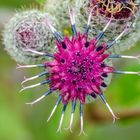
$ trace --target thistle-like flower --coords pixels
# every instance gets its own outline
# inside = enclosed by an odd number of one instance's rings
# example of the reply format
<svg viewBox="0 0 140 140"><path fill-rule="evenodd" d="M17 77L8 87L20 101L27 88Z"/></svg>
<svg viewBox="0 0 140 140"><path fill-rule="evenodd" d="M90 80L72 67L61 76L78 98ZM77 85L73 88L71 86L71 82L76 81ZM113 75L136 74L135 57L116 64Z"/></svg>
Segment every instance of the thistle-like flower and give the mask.
<svg viewBox="0 0 140 140"><path fill-rule="evenodd" d="M48 27L43 24L42 21L45 17L46 18L51 21L51 23L55 21L55 19L50 16L50 15L36 9L32 9L34 10L29 10L25 11L17 12L6 25L5 28L3 35L4 42L5 48L10 55L17 61L21 63L25 63L25 64L38 62L43 59L43 57L39 57L39 55L30 53L30 52L24 50L33 49L37 51L41 51L45 52L52 51L55 49L51 49L54 44L54 40L55 40Z"/></svg>
<svg viewBox="0 0 140 140"><path fill-rule="evenodd" d="M116 54L109 53L109 49L129 30L129 26L127 24L123 30L111 43L105 42L100 44L100 41L104 36L105 33L108 29L112 21L111 16L106 25L100 33L95 37L91 39L88 38L89 31L92 14L92 11L90 12L85 30L83 33L77 31L75 23L75 14L73 9L69 8L69 12L72 29L73 35L70 39L68 36L63 36L53 27L51 23L47 20L42 21L45 25L49 27L56 39L56 43L57 51L53 54L45 53L36 51L32 49L28 49L28 51L37 54L52 58L50 61L46 61L42 64L30 65L18 65L17 69L18 68L31 68L38 67L45 68L45 71L37 75L30 78L26 78L22 83L23 87L21 91L39 86L41 85L48 84L50 89L47 92L37 99L27 104L33 105L41 100L55 91L59 91L59 96L57 101L48 119L48 122L54 113L58 105L62 102L63 104L62 114L59 125L57 131L61 131L63 121L66 108L69 103L72 103L72 112L70 120L69 128L72 132L72 125L75 111L77 103L79 103L80 122L80 134L85 134L83 127L83 106L86 102L86 98L90 97L94 99L99 96L105 104L112 116L114 123L117 118L106 100L104 96L104 90L102 90L108 86L105 81L110 74L133 74L140 75L140 72L124 71L116 70L113 65L111 65L107 62L115 58L122 58L135 59L139 61L139 56L128 56ZM40 77L45 75L46 79L45 80L37 84L29 86L24 86L24 83L35 79Z"/></svg>

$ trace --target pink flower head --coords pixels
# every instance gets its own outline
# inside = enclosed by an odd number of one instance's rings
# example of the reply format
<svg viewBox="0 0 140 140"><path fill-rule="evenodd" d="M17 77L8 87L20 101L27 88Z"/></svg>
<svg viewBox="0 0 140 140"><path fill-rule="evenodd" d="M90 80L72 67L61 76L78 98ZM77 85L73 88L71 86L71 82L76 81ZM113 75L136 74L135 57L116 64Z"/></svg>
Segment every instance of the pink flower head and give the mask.
<svg viewBox="0 0 140 140"><path fill-rule="evenodd" d="M123 71L119 71L115 69L112 65L110 66L106 61L116 58L124 58L135 59L139 61L139 56L128 56L116 54L111 54L108 50L127 32L128 28L127 25L120 35L110 43L107 42L101 43L100 42L112 20L112 17L110 19L102 31L97 36L90 40L89 41L88 36L90 25L92 10L90 13L85 31L84 33L77 32L75 24L75 16L74 11L70 9L69 11L73 34L71 38L67 36L62 36L48 21L44 21L49 27L56 39L56 43L57 51L53 54L38 52L34 50L30 49L28 51L43 56L52 58L54 60L47 61L42 64L32 65L18 65L17 69L18 68L23 68L40 67L45 68L45 71L37 75L30 78L26 78L22 83L23 84L28 81L33 80L42 76L46 76L45 80L37 84L25 87L23 85L23 89L21 91L42 85L49 84L50 89L44 94L39 98L30 103L26 103L32 105L38 102L48 95L53 93L53 91L59 91L59 96L55 106L50 115L48 121L50 120L56 109L58 105L62 102L64 106L63 107L62 114L59 126L57 131L60 131L62 126L64 116L67 105L72 101L72 111L69 128L72 132L72 124L76 107L76 103L79 103L80 105L79 109L80 113L81 130L79 134L84 133L83 128L83 106L86 102L86 98L89 96L95 99L98 95L101 98L109 110L113 117L113 122L117 118L113 112L111 108L107 102L103 94L103 88L108 87L104 80L108 77L109 73L126 74L135 74L139 75L139 72Z"/></svg>
<svg viewBox="0 0 140 140"><path fill-rule="evenodd" d="M87 35L78 33L76 37L72 37L72 39L69 39L69 37L64 36L63 42L59 41L57 41L57 45L58 51L54 55L55 60L51 62L46 63L50 73L50 78L52 82L50 86L52 89L56 89L60 90L60 91L62 98L63 103L66 104L70 101L79 100L81 104L85 104L85 102L86 96L90 95L92 93L101 94L102 92L100 87L105 87L107 86L104 82L103 74L106 75L113 72L114 70L113 68L104 63L104 60L108 58L109 54L105 53L107 45L108 44L103 44L99 46L96 45L96 40L95 38L90 41L88 41Z"/></svg>

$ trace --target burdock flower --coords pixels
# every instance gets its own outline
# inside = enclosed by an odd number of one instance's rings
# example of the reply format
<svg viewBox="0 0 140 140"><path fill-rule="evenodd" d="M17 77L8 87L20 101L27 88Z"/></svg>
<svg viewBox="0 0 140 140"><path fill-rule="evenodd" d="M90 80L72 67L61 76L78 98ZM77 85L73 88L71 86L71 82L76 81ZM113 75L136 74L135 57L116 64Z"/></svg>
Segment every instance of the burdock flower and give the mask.
<svg viewBox="0 0 140 140"><path fill-rule="evenodd" d="M40 67L46 70L37 75L30 78L26 78L22 83L23 87L21 91L42 85L47 84L49 85L49 90L39 98L27 104L33 105L41 100L55 91L59 91L59 96L55 106L50 115L48 121L50 120L56 109L61 102L63 105L62 114L59 126L57 131L61 131L63 121L66 108L68 104L72 103L72 112L69 127L72 132L72 125L75 111L77 103L79 104L80 122L81 129L80 130L80 135L81 133L85 134L83 128L83 104L84 106L88 97L95 99L99 96L105 104L109 110L113 118L113 123L117 117L116 117L104 96L104 90L107 86L106 80L110 74L135 74L139 76L140 72L124 71L116 70L114 66L108 62L115 58L124 58L135 59L139 61L139 56L128 56L116 54L113 54L108 51L129 29L129 25L126 25L123 31L110 43L106 42L100 43L100 41L104 36L105 33L108 29L112 21L112 17L110 17L106 25L103 29L98 35L91 39L88 38L89 31L92 14L91 10L84 33L77 31L75 23L75 15L73 10L69 8L70 19L72 27L73 34L71 38L65 35L63 36L54 28L48 20L43 20L42 23L49 27L56 39L56 43L57 51L53 54L41 52L31 49L25 50L39 55L49 57L53 59L49 61L46 61L42 64L30 65L18 65L17 69L18 68L27 68ZM46 76L45 80L37 84L28 86L24 86L24 83L42 76Z"/></svg>

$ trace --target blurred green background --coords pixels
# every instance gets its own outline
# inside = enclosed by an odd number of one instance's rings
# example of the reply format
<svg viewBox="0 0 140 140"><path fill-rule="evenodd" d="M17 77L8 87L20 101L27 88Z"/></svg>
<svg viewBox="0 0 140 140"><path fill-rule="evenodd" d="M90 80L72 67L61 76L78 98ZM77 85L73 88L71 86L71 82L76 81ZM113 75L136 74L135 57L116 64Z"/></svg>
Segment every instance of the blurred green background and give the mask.
<svg viewBox="0 0 140 140"><path fill-rule="evenodd" d="M30 76L40 72L41 71L37 69L27 70L16 70L16 62L4 51L4 47L2 44L2 38L1 36L0 53L0 140L47 140L51 139L60 140L68 140L72 139L79 140L113 140L140 140L140 134L139 132L140 128L140 77L136 75L118 75L114 76L112 81L105 95L109 103L115 112L120 118L115 124L112 123L111 116L104 104L100 100L96 100L95 102L85 105L84 110L84 129L88 136L77 136L80 130L79 115L78 109L77 109L74 120L73 129L74 133L70 133L70 131L63 129L62 133L56 133L60 118L61 114L62 106L60 105L57 110L53 117L49 123L46 121L57 99L53 95L46 98L41 102L32 107L25 105L25 102L29 102L38 97L46 91L46 87L41 87L26 91L20 95L18 92L21 88L20 83L23 79L24 75ZM32 0L0 0L0 30L2 34L2 32L4 25L10 18L21 6L29 7L33 3L37 3ZM116 68L123 70L140 71L140 65L134 60L131 61L126 59L114 61ZM140 41L132 49L123 53L129 55L136 55L140 53ZM69 123L71 109L69 105L64 119L63 128L67 127Z"/></svg>

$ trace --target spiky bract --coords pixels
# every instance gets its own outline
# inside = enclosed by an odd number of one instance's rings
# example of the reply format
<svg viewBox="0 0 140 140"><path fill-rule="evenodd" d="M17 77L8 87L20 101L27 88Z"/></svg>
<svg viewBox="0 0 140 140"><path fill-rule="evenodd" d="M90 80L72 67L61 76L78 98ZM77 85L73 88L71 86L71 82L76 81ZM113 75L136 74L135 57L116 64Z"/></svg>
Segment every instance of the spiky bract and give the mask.
<svg viewBox="0 0 140 140"><path fill-rule="evenodd" d="M59 27L59 29L63 32L67 29L69 29L71 25L69 21L69 14L67 8L68 10L68 6L73 5L74 7L77 6L75 10L76 16L78 16L79 8L82 7L82 3L80 2L78 1L80 0L57 0L59 1L53 0L47 0L45 7L45 9L43 10L45 10L56 18L59 22L60 23L61 23Z"/></svg>

